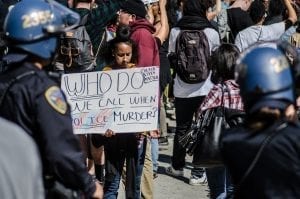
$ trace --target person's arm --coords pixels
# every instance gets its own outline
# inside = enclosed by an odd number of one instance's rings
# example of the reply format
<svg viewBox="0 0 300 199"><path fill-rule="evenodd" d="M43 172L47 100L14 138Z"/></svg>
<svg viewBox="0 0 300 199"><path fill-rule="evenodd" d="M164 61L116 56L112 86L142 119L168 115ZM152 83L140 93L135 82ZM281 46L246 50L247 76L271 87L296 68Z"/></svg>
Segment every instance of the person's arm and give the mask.
<svg viewBox="0 0 300 199"><path fill-rule="evenodd" d="M242 46L242 42L241 35L239 32L235 39L235 43L234 43L240 51L241 52L244 50Z"/></svg>
<svg viewBox="0 0 300 199"><path fill-rule="evenodd" d="M214 19L221 11L222 6L221 5L221 0L216 0L216 4L213 11L208 12L207 15L207 19L210 21Z"/></svg>
<svg viewBox="0 0 300 199"><path fill-rule="evenodd" d="M154 24L154 17L152 8L152 4L149 4L147 7L147 20L152 24Z"/></svg>
<svg viewBox="0 0 300 199"><path fill-rule="evenodd" d="M154 36L158 38L161 42L161 44L167 39L169 32L169 26L167 14L166 9L166 5L167 1L165 0L160 0L159 3L161 19L161 26L158 32L156 32Z"/></svg>
<svg viewBox="0 0 300 199"><path fill-rule="evenodd" d="M291 0L284 0L284 3L288 13L288 19L286 21L286 25L285 29L287 29L293 25L294 25L297 20L297 15L294 8L293 7L290 1Z"/></svg>

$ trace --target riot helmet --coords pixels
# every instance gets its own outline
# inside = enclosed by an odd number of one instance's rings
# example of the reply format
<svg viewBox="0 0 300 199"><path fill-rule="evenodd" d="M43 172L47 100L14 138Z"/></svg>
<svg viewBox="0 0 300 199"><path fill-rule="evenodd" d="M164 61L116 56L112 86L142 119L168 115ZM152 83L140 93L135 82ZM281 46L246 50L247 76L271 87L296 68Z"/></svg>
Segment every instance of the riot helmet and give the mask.
<svg viewBox="0 0 300 199"><path fill-rule="evenodd" d="M4 31L8 46L17 49L27 52L43 59L51 59L55 53L59 34L60 34L79 25L80 20L80 16L66 7L52 0L22 0L15 5L7 15L4 24Z"/></svg>
<svg viewBox="0 0 300 199"><path fill-rule="evenodd" d="M284 52L274 43L264 43L266 44L261 44L251 47L243 52L237 61L235 76L237 82L240 86L240 93L244 103L246 111L253 112L264 106L267 106L273 108L285 109L287 105L294 103L295 99L292 70L289 62Z"/></svg>

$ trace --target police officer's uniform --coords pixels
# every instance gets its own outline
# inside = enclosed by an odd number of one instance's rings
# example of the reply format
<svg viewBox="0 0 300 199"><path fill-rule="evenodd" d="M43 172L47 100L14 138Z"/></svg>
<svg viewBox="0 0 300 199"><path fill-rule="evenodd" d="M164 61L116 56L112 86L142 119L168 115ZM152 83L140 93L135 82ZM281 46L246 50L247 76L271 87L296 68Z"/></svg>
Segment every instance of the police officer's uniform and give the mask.
<svg viewBox="0 0 300 199"><path fill-rule="evenodd" d="M27 133L33 137L38 146L43 165L43 170L45 178L45 185L48 190L47 197L49 197L51 186L53 181L62 183L65 186L74 190L81 190L89 198L93 195L96 189L96 185L92 176L88 174L83 154L80 147L78 140L73 133L70 109L62 92L58 84L48 77L46 72L38 67L44 68L47 62L50 62L53 58L56 50L59 34L78 25L80 18L78 14L61 5L54 1L45 1L41 0L33 2L28 0L23 0L16 4L8 14L5 21L4 27L4 31L8 41L9 53L4 59L8 64L8 69L0 75L0 115L22 127ZM34 66L33 62L38 62Z"/></svg>
<svg viewBox="0 0 300 199"><path fill-rule="evenodd" d="M13 83L7 91L0 108L0 115L5 118L19 125L29 134L34 138L39 148L43 164L44 174L49 175L54 174L64 184L75 189L80 189L91 194L94 192L95 188L93 180L91 176L87 175L87 170L84 161L83 155L77 139L73 134L71 117L69 105L66 103L66 99L57 84L47 76L46 72L27 62L28 63L19 63L21 66L12 65L8 71L0 75L0 89L1 97L7 87L9 82L13 81L17 77L23 74L28 74Z"/></svg>
<svg viewBox="0 0 300 199"><path fill-rule="evenodd" d="M235 198L249 199L278 198L300 198L300 161L299 157L300 147L300 125L293 123L287 123L287 126L277 131L276 134L269 144L265 147L257 163L249 175L244 182L238 189L235 194ZM247 169L253 160L264 139L270 134L274 132L277 127L281 124L281 120L271 126L259 132L252 132L248 129L243 127L224 132L222 140L223 145L222 149L225 161L235 185L239 184Z"/></svg>

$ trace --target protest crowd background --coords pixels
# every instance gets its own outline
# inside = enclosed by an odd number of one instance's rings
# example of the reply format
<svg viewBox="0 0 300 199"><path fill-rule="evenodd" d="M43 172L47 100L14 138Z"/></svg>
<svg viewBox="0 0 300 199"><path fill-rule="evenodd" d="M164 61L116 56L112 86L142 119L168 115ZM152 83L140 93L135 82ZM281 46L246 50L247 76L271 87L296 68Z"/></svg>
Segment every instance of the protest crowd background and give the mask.
<svg viewBox="0 0 300 199"><path fill-rule="evenodd" d="M237 198L300 198L300 173L300 128L299 124L300 36L299 18L300 14L300 1L295 0L0 0L0 123L1 127L0 198L98 198L115 199L119 198L152 199L158 196L158 180L164 175L179 180L188 175L187 185L207 190L206 194L185 195L183 190L179 198L209 198L214 199ZM165 157L164 149L168 149L170 157ZM169 186L170 194L175 187Z"/></svg>

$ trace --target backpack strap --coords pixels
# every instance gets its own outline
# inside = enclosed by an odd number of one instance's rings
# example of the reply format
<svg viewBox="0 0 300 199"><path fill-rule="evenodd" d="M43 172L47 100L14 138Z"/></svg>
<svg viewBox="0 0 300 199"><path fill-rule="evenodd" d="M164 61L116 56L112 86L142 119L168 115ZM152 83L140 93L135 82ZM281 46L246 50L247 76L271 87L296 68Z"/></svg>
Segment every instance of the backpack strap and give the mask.
<svg viewBox="0 0 300 199"><path fill-rule="evenodd" d="M72 66L73 60L72 56L72 52L70 49L68 52L68 62L66 63L66 67L70 68ZM68 42L68 48L71 48L70 44Z"/></svg>
<svg viewBox="0 0 300 199"><path fill-rule="evenodd" d="M229 24L230 21L228 15L228 9L222 9L220 13L217 17L218 29L221 39L222 40L228 43L230 43L230 41L234 42L234 37L230 27Z"/></svg>
<svg viewBox="0 0 300 199"><path fill-rule="evenodd" d="M70 49L68 52L68 57L67 61L68 60L66 64L65 64L67 68L70 68L71 67L73 63L73 59L72 52ZM75 28L78 28L86 25L86 24L88 20L88 18L90 14L89 13L85 15L81 18L79 25ZM67 46L70 48L71 48L71 46Z"/></svg>
<svg viewBox="0 0 300 199"><path fill-rule="evenodd" d="M83 26L87 23L89 14L87 14L83 16L80 21L79 26Z"/></svg>
<svg viewBox="0 0 300 199"><path fill-rule="evenodd" d="M96 53L94 57L94 62L96 66L97 55L98 57L99 52L102 47L104 41L106 37L106 31L104 31L102 35L100 43L97 49Z"/></svg>
<svg viewBox="0 0 300 199"><path fill-rule="evenodd" d="M100 43L98 47L95 56L94 54L94 58L93 62L95 66L96 64L97 57L101 48L106 37L106 31L104 31L102 35ZM83 16L80 22L79 26L83 26L87 23L89 14L87 14Z"/></svg>
<svg viewBox="0 0 300 199"><path fill-rule="evenodd" d="M225 13L224 17L226 18L226 40L229 44L230 42L231 40L234 44L234 36L229 25L229 20L228 13L227 9L225 9Z"/></svg>

